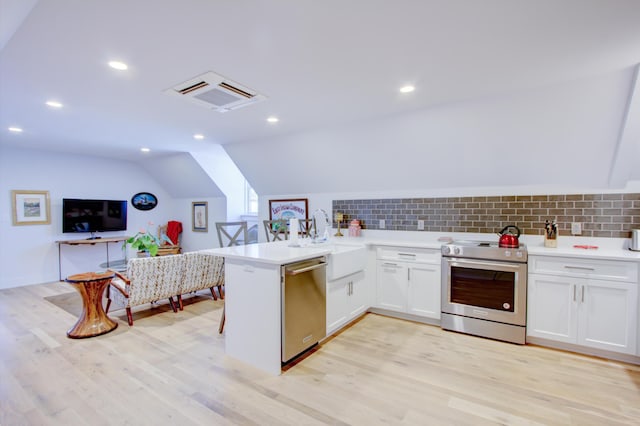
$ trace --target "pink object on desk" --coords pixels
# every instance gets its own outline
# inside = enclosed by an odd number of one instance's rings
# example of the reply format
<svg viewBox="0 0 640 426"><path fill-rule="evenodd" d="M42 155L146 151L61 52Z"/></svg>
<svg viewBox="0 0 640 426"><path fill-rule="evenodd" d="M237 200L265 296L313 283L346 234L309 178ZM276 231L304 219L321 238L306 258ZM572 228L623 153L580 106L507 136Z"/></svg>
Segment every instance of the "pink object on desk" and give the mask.
<svg viewBox="0 0 640 426"><path fill-rule="evenodd" d="M598 246L586 245L575 245L572 247L576 248L583 249L598 249Z"/></svg>

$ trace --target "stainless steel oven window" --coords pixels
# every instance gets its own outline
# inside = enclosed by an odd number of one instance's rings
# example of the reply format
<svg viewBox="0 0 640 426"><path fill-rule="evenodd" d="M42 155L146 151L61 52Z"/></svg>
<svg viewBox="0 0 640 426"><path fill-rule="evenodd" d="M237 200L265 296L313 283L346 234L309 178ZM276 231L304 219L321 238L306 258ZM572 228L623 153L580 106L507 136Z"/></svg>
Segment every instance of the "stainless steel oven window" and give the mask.
<svg viewBox="0 0 640 426"><path fill-rule="evenodd" d="M442 312L455 315L478 318L510 324L526 325L526 291L527 263L504 262L488 260L456 258L442 257ZM473 273L473 270L480 270L512 273L514 278L512 283L513 299L509 298L495 302L501 304L499 309L482 307L482 292L479 288L479 284L474 280L474 288L468 290L473 297L460 291L453 294L458 302L452 301L452 268L459 268L466 269L465 273ZM505 310L503 303L508 303L512 305ZM489 288L482 290L488 292ZM464 301L472 303L460 303Z"/></svg>
<svg viewBox="0 0 640 426"><path fill-rule="evenodd" d="M452 303L457 303L501 311L514 312L515 306L516 280L516 272L483 269L467 268L459 266L452 266L450 271L451 275L451 282L450 299Z"/></svg>

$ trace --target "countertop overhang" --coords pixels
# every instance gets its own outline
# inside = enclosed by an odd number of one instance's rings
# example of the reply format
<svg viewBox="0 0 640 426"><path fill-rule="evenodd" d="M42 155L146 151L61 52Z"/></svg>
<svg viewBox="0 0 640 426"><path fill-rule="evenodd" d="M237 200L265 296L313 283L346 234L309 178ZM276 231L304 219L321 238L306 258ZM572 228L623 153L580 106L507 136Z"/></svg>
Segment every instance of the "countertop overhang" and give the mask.
<svg viewBox="0 0 640 426"><path fill-rule="evenodd" d="M281 265L330 254L332 251L331 243L311 244L304 247L291 247L288 241L275 241L277 242L259 243L212 249L202 250L201 252L217 255L232 260L241 260L276 265Z"/></svg>

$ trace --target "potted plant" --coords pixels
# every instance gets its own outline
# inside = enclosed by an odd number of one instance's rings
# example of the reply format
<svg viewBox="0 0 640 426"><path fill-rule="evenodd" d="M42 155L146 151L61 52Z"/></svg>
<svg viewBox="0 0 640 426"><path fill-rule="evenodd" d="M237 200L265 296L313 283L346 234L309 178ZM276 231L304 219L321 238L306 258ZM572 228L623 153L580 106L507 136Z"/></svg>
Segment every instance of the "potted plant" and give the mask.
<svg viewBox="0 0 640 426"><path fill-rule="evenodd" d="M155 256L158 254L161 243L161 239L157 237L152 233L147 230L142 229L132 237L128 238L125 242L140 253L148 253L149 256ZM172 244L166 235L162 235L162 241L166 241ZM149 221L148 226L154 225Z"/></svg>
<svg viewBox="0 0 640 426"><path fill-rule="evenodd" d="M131 247L139 252L147 252L151 256L157 256L158 250L160 243L159 239L152 234L144 230L140 230L138 233L131 237L126 241Z"/></svg>

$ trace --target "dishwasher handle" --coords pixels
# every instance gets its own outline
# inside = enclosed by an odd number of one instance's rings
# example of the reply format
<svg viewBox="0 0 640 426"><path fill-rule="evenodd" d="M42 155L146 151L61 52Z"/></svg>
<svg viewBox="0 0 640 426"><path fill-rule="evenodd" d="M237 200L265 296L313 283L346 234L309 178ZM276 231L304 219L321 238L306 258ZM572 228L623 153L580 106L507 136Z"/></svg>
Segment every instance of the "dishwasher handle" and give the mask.
<svg viewBox="0 0 640 426"><path fill-rule="evenodd" d="M299 269L295 269L285 268L285 274L288 275L296 275L323 267L327 265L327 263L326 262L322 262L311 266L305 267Z"/></svg>

